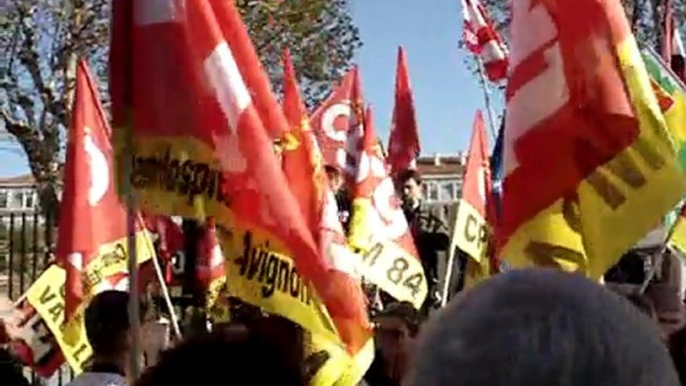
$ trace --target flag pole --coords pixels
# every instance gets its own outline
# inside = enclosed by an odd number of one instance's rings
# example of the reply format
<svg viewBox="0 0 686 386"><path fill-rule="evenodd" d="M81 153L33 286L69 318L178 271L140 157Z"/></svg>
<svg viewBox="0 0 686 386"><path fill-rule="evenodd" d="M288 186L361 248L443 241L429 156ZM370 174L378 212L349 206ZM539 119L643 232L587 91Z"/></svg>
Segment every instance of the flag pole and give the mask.
<svg viewBox="0 0 686 386"><path fill-rule="evenodd" d="M135 212L135 199L131 183L131 179L133 164L133 156L132 151L133 145L132 128L128 126L126 134L126 146L124 150L124 163L123 192L126 199L127 223L127 241L128 255L129 291L130 298L129 309L129 321L131 329L132 337L130 370L132 379L136 379L140 376L141 340L140 305L140 301L138 287L138 270L136 244L136 225L137 215Z"/></svg>
<svg viewBox="0 0 686 386"><path fill-rule="evenodd" d="M487 84L488 80L486 79L484 67L482 61L478 55L474 55L477 63L479 76L481 81L481 86L484 96L485 106L488 116L488 125L491 136L493 141L495 141L497 137L496 131L494 126L495 122L493 116L493 112L491 106L491 102L488 83Z"/></svg>

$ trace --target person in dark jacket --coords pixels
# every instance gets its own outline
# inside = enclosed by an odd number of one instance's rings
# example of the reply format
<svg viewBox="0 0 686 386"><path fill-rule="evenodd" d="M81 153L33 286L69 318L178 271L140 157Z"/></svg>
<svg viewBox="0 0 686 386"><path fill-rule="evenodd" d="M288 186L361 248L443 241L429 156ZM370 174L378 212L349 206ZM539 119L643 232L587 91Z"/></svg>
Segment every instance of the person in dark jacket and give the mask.
<svg viewBox="0 0 686 386"><path fill-rule="evenodd" d="M440 255L445 253L450 244L449 228L447 224L445 212L441 207L427 205L422 199L421 195L422 189L422 180L420 174L415 170L407 170L399 174L398 182L401 189L403 204L403 209L412 233L424 269L428 284L428 296L422 308L425 312L430 308L440 304L438 264Z"/></svg>

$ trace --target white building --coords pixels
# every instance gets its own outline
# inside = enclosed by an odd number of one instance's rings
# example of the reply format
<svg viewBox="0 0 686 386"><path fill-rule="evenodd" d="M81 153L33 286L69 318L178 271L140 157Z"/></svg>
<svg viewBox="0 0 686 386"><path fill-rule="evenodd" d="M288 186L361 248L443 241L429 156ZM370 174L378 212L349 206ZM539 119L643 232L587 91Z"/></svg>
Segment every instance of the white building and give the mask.
<svg viewBox="0 0 686 386"><path fill-rule="evenodd" d="M453 204L460 198L462 186L462 180L465 163L465 157L459 154L455 155L441 155L437 154L432 156L420 156L417 162L417 169L422 177L423 183L423 198L427 203L445 205Z"/></svg>

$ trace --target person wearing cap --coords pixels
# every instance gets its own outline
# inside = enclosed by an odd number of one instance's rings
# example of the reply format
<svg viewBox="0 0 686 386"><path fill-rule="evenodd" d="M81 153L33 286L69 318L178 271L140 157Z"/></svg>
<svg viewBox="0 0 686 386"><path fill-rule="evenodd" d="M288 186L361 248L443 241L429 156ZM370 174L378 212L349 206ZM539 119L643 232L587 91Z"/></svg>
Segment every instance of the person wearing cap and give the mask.
<svg viewBox="0 0 686 386"><path fill-rule="evenodd" d="M93 297L85 310L84 321L86 335L93 351L92 362L85 370L71 381L67 386L128 386L127 369L129 362L132 339L128 308L129 302L129 293L120 291L111 290L100 293Z"/></svg>

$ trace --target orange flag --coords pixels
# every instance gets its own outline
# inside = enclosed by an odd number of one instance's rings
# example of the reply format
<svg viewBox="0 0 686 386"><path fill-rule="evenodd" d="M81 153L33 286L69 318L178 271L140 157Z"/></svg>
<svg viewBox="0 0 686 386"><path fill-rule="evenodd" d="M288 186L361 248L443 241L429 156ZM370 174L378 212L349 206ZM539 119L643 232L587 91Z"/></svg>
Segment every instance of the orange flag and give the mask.
<svg viewBox="0 0 686 386"><path fill-rule="evenodd" d="M59 231L57 245L57 259L66 272L65 297L65 317L69 321L83 300L98 290L107 289L98 287L102 284L107 287L111 281L105 280L109 275L103 273L102 263L96 260L110 246L114 248L122 248L127 234L126 213L117 196L113 184L113 172L112 149L109 138L110 130L97 94L97 89L90 75L86 61L82 60L78 63L75 95L71 126L65 161L64 190L60 207Z"/></svg>
<svg viewBox="0 0 686 386"><path fill-rule="evenodd" d="M416 159L419 155L421 150L419 141L418 126L416 121L412 90L410 83L406 56L403 47L399 47L398 52L395 89L395 103L393 113L393 117L389 140L388 151L388 162L394 175L407 169L416 169Z"/></svg>
<svg viewBox="0 0 686 386"><path fill-rule="evenodd" d="M360 251L361 255L360 269L365 277L398 300L411 302L416 308L420 308L426 297L428 288L422 265L420 260L406 219L395 193L395 188L379 144L374 132L371 107L365 115L364 135L358 165L358 170L353 191L353 215L350 229L349 242L352 247Z"/></svg>
<svg viewBox="0 0 686 386"><path fill-rule="evenodd" d="M326 164L334 166L341 170L346 178L354 178L356 171L356 161L359 156L359 141L362 136L363 112L364 104L358 67L353 67L343 78L340 84L324 102L315 110L310 119L310 124L319 144Z"/></svg>
<svg viewBox="0 0 686 386"><path fill-rule="evenodd" d="M478 110L475 117L471 141L467 160L461 199L459 203L458 211L452 237L450 253L455 253L455 247L462 250L472 258L468 263L467 280L465 285L470 285L488 276L490 267L490 262L487 255L489 244L488 203L491 196L492 187L489 157L489 149L482 111Z"/></svg>
<svg viewBox="0 0 686 386"><path fill-rule="evenodd" d="M255 56L242 55L254 49L233 2L198 0L176 8L172 2L143 2L135 10L132 47L126 50L126 22L118 12L127 10L126 4L114 6L112 63L128 64L129 74L114 69L111 75L113 102L114 121L119 130L118 155L123 158L129 151L134 158L134 169L129 179L146 209L164 214L174 214L199 218L215 217L218 227L230 228L231 234L219 235L227 260L227 270L263 286L261 293L254 292L252 300L262 306L269 303L273 296L291 296L308 304L307 283L312 283L317 296L321 297L343 340L351 349L364 343L365 335L359 329L359 309L339 289L346 286L348 277L335 270L322 256L285 178L272 148L271 139L257 110L255 100L264 96L251 92L245 80L253 72L262 70ZM127 129L132 131L134 145L126 149L124 140ZM275 250L293 258L294 267L279 258ZM294 318L286 309L280 309L284 316ZM270 270L257 275L255 270ZM286 276L268 272L283 272ZM160 68L159 63L171 64Z"/></svg>
<svg viewBox="0 0 686 386"><path fill-rule="evenodd" d="M354 266L354 257L347 246L343 229L337 215L338 209L335 198L327 183L321 152L308 123L289 54L284 54L284 111L292 128L290 132L295 139L296 145L289 151L284 151L283 160L285 173L291 187L298 200L304 215L312 224L310 228L322 254L338 269L351 277L349 285L341 290L348 290L350 302L356 302L360 310L366 309L365 300ZM360 320L361 326L365 326L367 322L366 317ZM304 179L302 174L306 174Z"/></svg>

